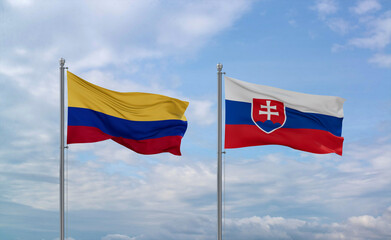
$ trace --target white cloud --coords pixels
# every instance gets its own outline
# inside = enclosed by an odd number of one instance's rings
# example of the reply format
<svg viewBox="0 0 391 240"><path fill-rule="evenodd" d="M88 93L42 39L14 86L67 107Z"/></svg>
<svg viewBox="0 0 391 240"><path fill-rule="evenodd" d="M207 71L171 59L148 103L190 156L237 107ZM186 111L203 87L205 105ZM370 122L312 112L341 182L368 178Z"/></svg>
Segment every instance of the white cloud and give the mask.
<svg viewBox="0 0 391 240"><path fill-rule="evenodd" d="M391 41L391 11L384 14L380 17L373 20L368 23L368 27L369 29L366 37L356 38L351 39L349 42L350 45L360 48L377 49L382 49L386 47Z"/></svg>
<svg viewBox="0 0 391 240"><path fill-rule="evenodd" d="M347 33L351 28L350 24L345 20L340 18L332 18L334 19L327 20L326 23L331 30L338 33L343 35Z"/></svg>
<svg viewBox="0 0 391 240"><path fill-rule="evenodd" d="M327 16L335 13L338 9L337 5L335 1L319 0L312 9L316 10L319 14L321 18L331 30L340 34L345 35L361 27L361 25L367 29L359 29L364 31L363 32L362 36L350 38L346 44L333 44L331 51L334 52L338 52L344 49L353 48L351 47L370 49L376 51L385 49L391 42L391 10L377 16L366 16L364 17L360 16L359 20L360 24L349 23L345 18L331 18ZM377 0L362 0L357 2L355 7L350 8L350 10L359 15L363 15L367 13L374 12L381 9L381 6ZM377 53L371 58L368 61L379 66L388 68L391 64L389 62L389 56L386 54Z"/></svg>
<svg viewBox="0 0 391 240"><path fill-rule="evenodd" d="M74 63L72 64L72 68L76 70L86 68L97 68L113 63L113 59L115 59L115 56L109 49L105 48L101 48L95 50Z"/></svg>
<svg viewBox="0 0 391 240"><path fill-rule="evenodd" d="M331 17L331 15L335 14L338 10L338 6L336 1L334 0L318 0L315 5L311 8L317 12L321 20L324 21L327 26L333 31L338 33L342 35L346 34L353 28L349 22L343 18L339 17Z"/></svg>
<svg viewBox="0 0 391 240"><path fill-rule="evenodd" d="M346 49L346 46L339 44L333 44L333 45L331 49L332 52L338 52L343 50Z"/></svg>
<svg viewBox="0 0 391 240"><path fill-rule="evenodd" d="M376 143L377 147L350 146L345 150L343 161L334 156L316 156L320 158L316 161L312 155L306 155L297 160L276 154L265 156L261 159L241 159L231 157L228 150L226 171L227 207L232 212L247 210L247 214L260 208L266 208L275 215L282 213L277 209L287 204L298 206L319 205L323 211L332 212L348 216L358 211L358 209L370 212L378 208L378 205L383 205L389 204L389 200L383 194L391 183L391 178L387 177L388 173L391 169L391 165L387 159L391 157L390 144ZM371 199L377 199L377 204L371 203ZM334 209L334 206L343 206L343 209ZM269 209L270 205L276 205L276 209ZM351 203L348 199L354 198L355 202ZM281 164L285 167L275 167ZM262 168L262 175L258 170Z"/></svg>
<svg viewBox="0 0 391 240"><path fill-rule="evenodd" d="M346 151L343 161L336 156L324 156L302 155L299 160L279 154L265 156L260 159L246 159L227 157L226 175L227 203L227 213L250 217L227 218L226 232L231 239L320 239L324 240L343 239L369 239L374 236L380 239L390 233L389 222L390 208L381 216L371 216L367 214L350 215L357 212L376 212L390 201L377 195L387 190L391 183L389 176L391 169L389 144L376 142L371 146L355 146ZM202 163L184 158L176 159L161 155L155 157L138 159L130 155L113 155L111 160L110 154L121 150L122 146L114 143L103 142L94 144L96 154L75 162L71 145L69 173L69 211L79 212L93 210L113 212L110 219L116 219L125 227L131 221L143 226L142 231L137 233L140 239L158 239L163 237L156 232L164 233L165 239L212 239L215 230L213 217L215 212L216 175L215 162ZM50 161L43 166L41 162L34 161L17 165L1 161L0 168L10 174L2 174L2 184L8 184L4 199L42 209L54 210L58 208L57 194L58 190L56 161ZM358 216L346 218L346 222L327 224L322 223L322 219L308 221L317 211L337 212L341 216ZM308 208L309 212L303 213L302 219L281 217L291 206ZM132 236L126 233L122 235L111 234L104 236L110 239ZM263 211L273 212L268 216L260 217ZM153 232L148 232L145 223L152 228L155 227ZM41 172L47 173L46 179L42 176ZM35 180L31 173L37 173ZM125 216L117 216L120 211ZM315 204L317 210L312 209ZM196 223L197 229L193 229ZM354 198L354 202L349 201Z"/></svg>
<svg viewBox="0 0 391 240"><path fill-rule="evenodd" d="M214 105L213 101L209 100L200 100L192 99L190 102L187 112L189 113L185 115L188 116L188 121L196 123L200 125L209 125L213 124L216 120L216 113L212 111L214 106Z"/></svg>
<svg viewBox="0 0 391 240"><path fill-rule="evenodd" d="M28 7L32 5L33 1L31 0L8 0L7 3L14 7L18 7L20 8L24 7Z"/></svg>
<svg viewBox="0 0 391 240"><path fill-rule="evenodd" d="M381 6L377 0L362 0L358 2L356 6L351 8L352 11L357 14L362 15L360 14L365 14L369 12L372 12L377 11L381 9Z"/></svg>
<svg viewBox="0 0 391 240"><path fill-rule="evenodd" d="M181 5L181 12L177 13L177 17L169 17L164 19L161 23L165 27L158 30L157 43L162 46L175 46L181 49L196 48L201 44L205 43L205 37L214 35L220 31L220 30L230 26L233 19L227 19L227 16L234 17L234 12L243 12L248 8L249 4L242 1L231 1L227 5L225 1L202 1L198 2L189 2Z"/></svg>
<svg viewBox="0 0 391 240"><path fill-rule="evenodd" d="M377 65L381 67L390 68L391 68L391 55L389 54L376 54L371 58L370 57L369 62Z"/></svg>
<svg viewBox="0 0 391 240"><path fill-rule="evenodd" d="M105 236L101 239L104 240L137 240L137 238L135 237L130 237L125 235L119 234L109 234Z"/></svg>
<svg viewBox="0 0 391 240"><path fill-rule="evenodd" d="M339 228L342 235L347 239L359 239L357 240L364 239L387 239L391 234L391 207L389 207L382 215L377 217L366 215L354 217L350 217L346 223L335 224L336 228Z"/></svg>
<svg viewBox="0 0 391 240"><path fill-rule="evenodd" d="M0 26L1 32L6 33L0 35L2 58L0 65L0 72L17 79L21 86L33 91L40 85L39 93L46 97L51 90L45 88L48 84L56 81L47 76L40 74L26 74L31 72L48 74L47 69L53 69L52 75L58 76L58 59L64 56L71 71L81 72L99 68L112 67L119 69L133 68L134 65L143 66L143 60L158 61L164 57L178 57L182 60L188 58L221 31L230 27L250 6L250 1L233 1L228 4L223 1L201 1L193 2L171 1L169 5L159 1L150 0L146 1L115 1L109 4L104 1L86 1L80 2L74 1L70 4L56 1L49 2L13 1L4 4ZM57 21L61 18L61 27L57 27L52 23ZM160 68L156 67L152 72L158 73ZM16 9L11 3L20 6Z"/></svg>
<svg viewBox="0 0 391 240"><path fill-rule="evenodd" d="M315 5L311 8L316 11L317 11L320 17L323 18L328 15L330 15L335 13L338 11L338 7L336 1L334 0L317 0Z"/></svg>
<svg viewBox="0 0 391 240"><path fill-rule="evenodd" d="M165 155L153 157L148 161L140 156L132 153L126 149L130 153L122 155L124 148L116 143L103 142L94 144L96 154L91 154L85 159L81 158L74 162L73 144L70 148L70 160L67 174L69 199L69 209L74 210L102 209L123 210L137 208L148 210L163 209L167 211L186 208L188 204L185 199L196 199L210 193L214 193L215 187L213 183L215 179L213 167L208 165L187 160L182 157L180 161L171 159ZM53 159L40 161L34 161L30 161L18 164L1 162L0 166L4 175L3 183L8 182L7 192L3 194L5 200L30 206L39 209L54 210L58 208L58 182L57 178L58 172L58 162ZM195 208L207 208L211 203L200 205ZM150 163L154 159L162 163ZM48 162L43 168L43 162Z"/></svg>
<svg viewBox="0 0 391 240"><path fill-rule="evenodd" d="M305 222L300 220L290 219L285 219L281 217L274 217L266 216L262 218L261 217L253 216L254 217L239 219L235 221L229 220L227 222L229 225L230 223L235 225L240 226L252 224L260 225L263 229L269 230L272 226L278 225L282 225L286 227L287 228L296 228L304 225Z"/></svg>
<svg viewBox="0 0 391 240"><path fill-rule="evenodd" d="M285 219L281 217L271 217L269 216L261 217L254 216L249 218L235 219L227 219L226 223L227 227L227 231L226 236L232 239L259 239L261 238L273 240L274 239L292 239L289 232L303 226L305 222L300 220L294 219Z"/></svg>
<svg viewBox="0 0 391 240"><path fill-rule="evenodd" d="M378 239L388 239L391 234L391 206L380 216L376 217L365 215L354 217L350 217L346 222L326 224L321 224L317 221L308 221L279 217L269 217L271 216L260 217L254 216L249 218L231 219L226 219L226 236L230 239L267 239L271 240L292 239L308 239L331 240L353 239L357 240Z"/></svg>

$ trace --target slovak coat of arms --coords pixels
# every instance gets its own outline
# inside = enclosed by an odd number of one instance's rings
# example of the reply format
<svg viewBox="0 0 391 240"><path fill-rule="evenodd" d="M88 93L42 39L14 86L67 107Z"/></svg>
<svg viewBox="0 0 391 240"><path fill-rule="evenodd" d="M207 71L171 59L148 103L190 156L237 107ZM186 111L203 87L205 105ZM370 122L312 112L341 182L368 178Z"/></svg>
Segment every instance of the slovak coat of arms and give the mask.
<svg viewBox="0 0 391 240"><path fill-rule="evenodd" d="M259 99L253 98L252 107L252 119L255 124L263 131L268 134L272 133L274 131L280 128L285 124L286 118L285 107L284 103L276 100L266 99Z"/></svg>

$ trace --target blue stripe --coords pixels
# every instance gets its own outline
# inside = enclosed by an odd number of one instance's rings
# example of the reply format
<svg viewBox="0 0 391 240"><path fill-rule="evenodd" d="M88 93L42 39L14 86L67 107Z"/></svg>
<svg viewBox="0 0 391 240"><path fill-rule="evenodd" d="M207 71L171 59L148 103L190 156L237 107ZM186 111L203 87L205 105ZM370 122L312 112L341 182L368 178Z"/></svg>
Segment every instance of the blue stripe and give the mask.
<svg viewBox="0 0 391 240"><path fill-rule="evenodd" d="M286 115L286 122L282 128L303 129L311 129L324 130L330 132L336 136L341 136L342 128L342 124L343 118L314 113L307 113L303 112L290 108L285 107ZM226 100L226 124L240 124L255 125L251 117L252 112L251 109L251 103L234 101L230 100Z"/></svg>
<svg viewBox="0 0 391 240"><path fill-rule="evenodd" d="M125 138L129 139L140 140L157 138L169 136L183 136L187 128L187 121L177 120L146 121L133 121L115 117L89 109L73 107L68 107L68 126L85 126L98 128L105 133L112 136Z"/></svg>

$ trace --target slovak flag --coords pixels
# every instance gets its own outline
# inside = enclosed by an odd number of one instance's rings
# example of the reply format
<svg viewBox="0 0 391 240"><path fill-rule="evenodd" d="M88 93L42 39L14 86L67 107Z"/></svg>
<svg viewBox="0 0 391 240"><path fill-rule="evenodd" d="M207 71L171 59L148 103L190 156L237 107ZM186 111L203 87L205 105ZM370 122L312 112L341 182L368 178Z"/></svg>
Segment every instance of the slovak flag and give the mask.
<svg viewBox="0 0 391 240"><path fill-rule="evenodd" d="M283 145L295 149L319 154L332 153L342 155L342 150L344 138L341 137L343 116L343 104L345 99L339 97L315 95L300 93L246 82L234 79L229 77L225 77L226 118L225 133L225 148L237 148L262 145Z"/></svg>

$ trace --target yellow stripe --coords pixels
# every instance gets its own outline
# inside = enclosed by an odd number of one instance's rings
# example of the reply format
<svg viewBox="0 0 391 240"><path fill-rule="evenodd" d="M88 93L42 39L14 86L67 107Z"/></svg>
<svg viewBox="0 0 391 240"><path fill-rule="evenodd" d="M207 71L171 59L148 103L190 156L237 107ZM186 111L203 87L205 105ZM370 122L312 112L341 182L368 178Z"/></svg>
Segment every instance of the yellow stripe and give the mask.
<svg viewBox="0 0 391 240"><path fill-rule="evenodd" d="M68 107L74 107L85 108L104 113L116 117L136 121L148 121L169 120L173 119L186 121L184 113L189 103L178 99L156 94L132 92L118 92L109 90L90 83L67 71L68 91Z"/></svg>

